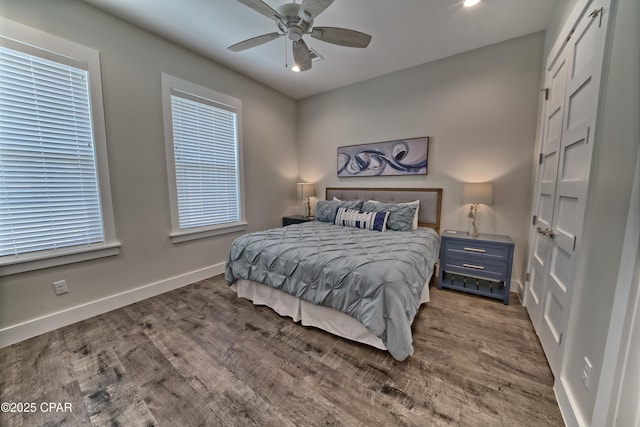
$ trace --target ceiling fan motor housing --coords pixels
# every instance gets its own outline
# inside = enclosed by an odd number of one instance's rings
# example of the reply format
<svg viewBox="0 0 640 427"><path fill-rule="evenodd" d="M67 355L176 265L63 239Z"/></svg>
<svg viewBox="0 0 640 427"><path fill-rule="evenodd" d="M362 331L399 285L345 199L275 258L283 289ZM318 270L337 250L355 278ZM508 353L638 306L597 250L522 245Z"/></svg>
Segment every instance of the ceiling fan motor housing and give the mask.
<svg viewBox="0 0 640 427"><path fill-rule="evenodd" d="M306 34L313 23L313 19L307 20L304 19L298 15L300 7L300 4L289 3L281 6L276 10L283 18L278 24L279 29L284 33L285 33L290 40L295 41L301 40L303 35Z"/></svg>

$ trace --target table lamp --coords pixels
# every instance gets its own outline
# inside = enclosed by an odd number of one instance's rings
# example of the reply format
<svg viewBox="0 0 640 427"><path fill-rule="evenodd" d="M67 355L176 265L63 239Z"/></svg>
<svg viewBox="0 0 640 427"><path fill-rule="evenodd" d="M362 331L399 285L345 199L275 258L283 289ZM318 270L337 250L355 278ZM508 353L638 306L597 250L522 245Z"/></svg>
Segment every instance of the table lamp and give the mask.
<svg viewBox="0 0 640 427"><path fill-rule="evenodd" d="M315 189L313 183L298 183L297 186L298 193L298 197L304 204L304 210L303 217L310 217L310 203L309 198L315 196Z"/></svg>

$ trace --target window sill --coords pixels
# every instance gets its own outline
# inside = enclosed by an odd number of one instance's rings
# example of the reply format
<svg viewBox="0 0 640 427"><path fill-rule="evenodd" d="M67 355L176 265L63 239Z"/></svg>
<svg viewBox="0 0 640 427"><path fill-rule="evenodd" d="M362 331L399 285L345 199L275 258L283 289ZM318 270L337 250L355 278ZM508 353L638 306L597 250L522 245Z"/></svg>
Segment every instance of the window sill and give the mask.
<svg viewBox="0 0 640 427"><path fill-rule="evenodd" d="M222 235L246 230L248 224L244 221L217 226L190 230L182 230L171 233L170 236L172 243L180 243L193 240Z"/></svg>
<svg viewBox="0 0 640 427"><path fill-rule="evenodd" d="M86 247L61 250L44 254L35 254L18 258L9 258L0 261L0 277L25 272L42 269L100 258L114 256L120 253L120 242L118 242L92 247Z"/></svg>

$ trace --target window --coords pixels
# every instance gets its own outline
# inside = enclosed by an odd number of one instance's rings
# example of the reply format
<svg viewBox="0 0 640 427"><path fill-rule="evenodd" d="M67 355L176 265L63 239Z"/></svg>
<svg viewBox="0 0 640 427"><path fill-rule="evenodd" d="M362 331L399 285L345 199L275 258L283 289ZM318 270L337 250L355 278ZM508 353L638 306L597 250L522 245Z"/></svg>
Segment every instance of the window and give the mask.
<svg viewBox="0 0 640 427"><path fill-rule="evenodd" d="M242 230L246 228L243 210L240 133L241 125L241 101L174 77L162 74L166 145L172 220L172 242L178 242Z"/></svg>
<svg viewBox="0 0 640 427"><path fill-rule="evenodd" d="M6 20L2 20L0 38L0 275L4 275L117 254L118 246L115 237L109 187L98 52L84 47ZM32 40L37 40L40 47L35 47Z"/></svg>

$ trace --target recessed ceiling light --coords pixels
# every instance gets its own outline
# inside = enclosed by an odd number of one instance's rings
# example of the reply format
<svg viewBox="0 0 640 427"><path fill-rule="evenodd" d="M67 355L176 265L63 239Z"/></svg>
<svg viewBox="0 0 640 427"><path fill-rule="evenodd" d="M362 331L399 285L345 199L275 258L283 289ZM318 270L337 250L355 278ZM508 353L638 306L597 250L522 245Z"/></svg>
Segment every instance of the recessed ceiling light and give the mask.
<svg viewBox="0 0 640 427"><path fill-rule="evenodd" d="M463 5L463 6L468 8L477 5L482 0L464 0Z"/></svg>

